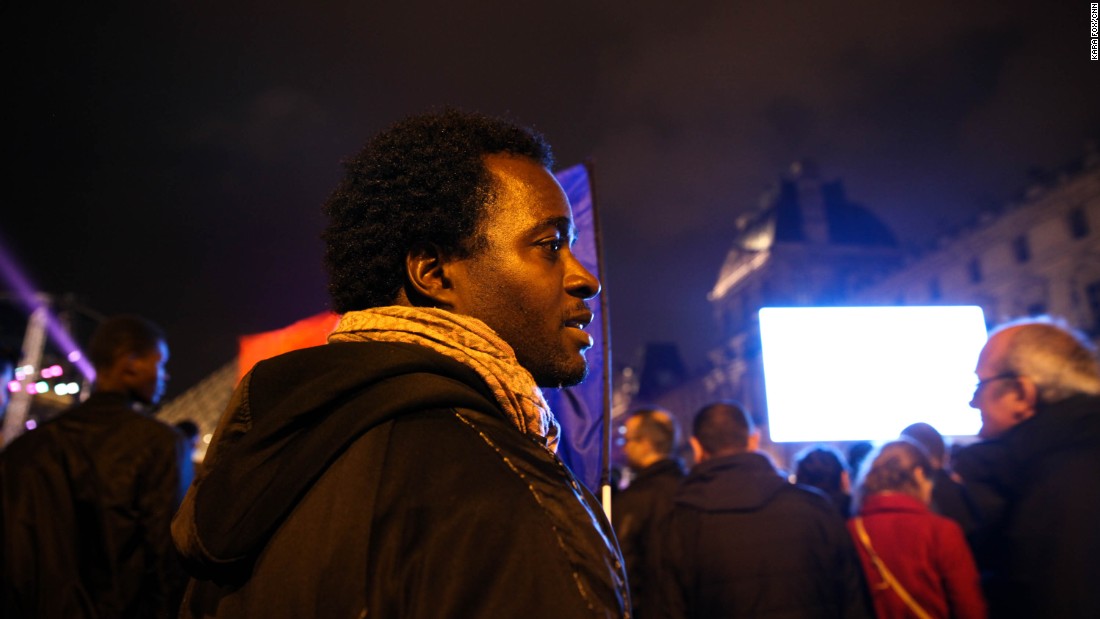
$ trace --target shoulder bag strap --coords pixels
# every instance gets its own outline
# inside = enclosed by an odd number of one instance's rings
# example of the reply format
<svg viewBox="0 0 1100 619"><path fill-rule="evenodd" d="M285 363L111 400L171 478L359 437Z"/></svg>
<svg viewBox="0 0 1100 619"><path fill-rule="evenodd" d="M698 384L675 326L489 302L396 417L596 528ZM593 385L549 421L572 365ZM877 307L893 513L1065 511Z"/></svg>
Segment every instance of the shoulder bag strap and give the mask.
<svg viewBox="0 0 1100 619"><path fill-rule="evenodd" d="M875 551L865 528L861 517L856 517L854 523L859 539L883 579L898 595L914 614L921 619L932 619L931 615L924 610L912 597L885 565Z"/></svg>

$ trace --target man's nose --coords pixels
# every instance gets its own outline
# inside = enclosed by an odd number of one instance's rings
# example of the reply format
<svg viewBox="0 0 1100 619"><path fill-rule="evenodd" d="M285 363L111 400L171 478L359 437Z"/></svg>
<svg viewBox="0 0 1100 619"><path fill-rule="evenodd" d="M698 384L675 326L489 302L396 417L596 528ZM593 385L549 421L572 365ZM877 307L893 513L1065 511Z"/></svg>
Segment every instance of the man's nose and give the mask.
<svg viewBox="0 0 1100 619"><path fill-rule="evenodd" d="M601 289L601 285L597 277L586 268L573 256L571 259L571 265L565 277L565 287L567 292L573 296L584 299L589 299L598 295Z"/></svg>

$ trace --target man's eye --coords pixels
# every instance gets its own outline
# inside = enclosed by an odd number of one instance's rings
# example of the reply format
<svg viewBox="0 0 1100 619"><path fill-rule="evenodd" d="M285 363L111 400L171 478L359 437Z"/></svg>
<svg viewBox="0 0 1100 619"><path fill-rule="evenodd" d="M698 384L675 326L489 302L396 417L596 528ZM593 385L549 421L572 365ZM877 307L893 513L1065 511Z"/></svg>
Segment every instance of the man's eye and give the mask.
<svg viewBox="0 0 1100 619"><path fill-rule="evenodd" d="M554 239L546 242L545 245L551 250L555 252L559 251L564 248L565 242L561 239Z"/></svg>

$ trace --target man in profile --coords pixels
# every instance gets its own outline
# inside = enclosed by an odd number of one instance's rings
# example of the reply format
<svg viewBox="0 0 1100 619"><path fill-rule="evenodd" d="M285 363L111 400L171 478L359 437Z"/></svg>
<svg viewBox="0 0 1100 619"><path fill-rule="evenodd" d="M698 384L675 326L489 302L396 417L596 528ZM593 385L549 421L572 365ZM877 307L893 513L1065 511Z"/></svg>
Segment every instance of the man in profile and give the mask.
<svg viewBox="0 0 1100 619"><path fill-rule="evenodd" d="M135 316L115 316L104 321L94 333L86 351L97 373L91 397L12 442L0 455L0 529L3 535L0 614L12 618L63 617L104 617L139 618L175 616L185 580L171 544L169 523L182 497L190 460L184 457L182 437L141 410L159 402L167 376L165 366L169 355L163 332L148 320Z"/></svg>
<svg viewBox="0 0 1100 619"><path fill-rule="evenodd" d="M195 578L182 608L183 616L454 617L621 617L630 611L621 559L599 505L555 455L558 427L538 388L577 384L586 376L591 312L585 302L599 293L600 283L570 251L575 233L569 201L551 173L550 149L538 134L497 119L454 111L408 118L377 135L346 166L346 176L324 207L330 223L324 235L333 309L343 315L328 344L260 362L240 384L217 429L199 477L173 523L173 535Z"/></svg>
<svg viewBox="0 0 1100 619"><path fill-rule="evenodd" d="M788 483L765 456L755 451L760 440L748 414L735 402L721 402L705 406L694 418L691 445L697 462L677 493L669 522L662 558L665 568L662 606L665 617L872 617L860 563L843 521L828 498L818 491Z"/></svg>
<svg viewBox="0 0 1100 619"><path fill-rule="evenodd" d="M660 576L659 541L663 533L658 524L671 506L673 496L685 474L680 462L672 456L679 443L679 434L675 419L666 411L658 409L642 409L630 414L625 423L623 454L634 475L629 487L617 494L613 502L612 519L620 545L629 578L634 616L639 619L656 616L656 594Z"/></svg>
<svg viewBox="0 0 1100 619"><path fill-rule="evenodd" d="M961 450L955 466L979 506L980 525L974 548L993 617L1100 617L1100 595L1093 581L1100 572L1100 457L1100 369L1093 346L1085 337L1048 318L1034 318L1013 322L993 330L975 366L978 384L970 405L982 411L981 437L988 440Z"/></svg>

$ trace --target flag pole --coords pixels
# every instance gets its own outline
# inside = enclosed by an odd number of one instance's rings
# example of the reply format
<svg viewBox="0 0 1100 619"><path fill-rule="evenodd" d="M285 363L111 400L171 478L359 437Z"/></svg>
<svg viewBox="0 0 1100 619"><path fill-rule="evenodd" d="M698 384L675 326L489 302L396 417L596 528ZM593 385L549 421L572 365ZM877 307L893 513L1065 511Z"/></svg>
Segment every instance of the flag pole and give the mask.
<svg viewBox="0 0 1100 619"><path fill-rule="evenodd" d="M598 214L598 205L595 178L595 166L593 158L587 158L583 164L587 172L590 195L594 237L598 268L597 275L601 283L600 308L603 353L602 357L603 363L602 373L603 387L602 415L604 443L600 459L600 474L601 502L608 520L611 520L611 482L610 467L611 437L611 421L613 388L609 321L610 311L600 220Z"/></svg>

